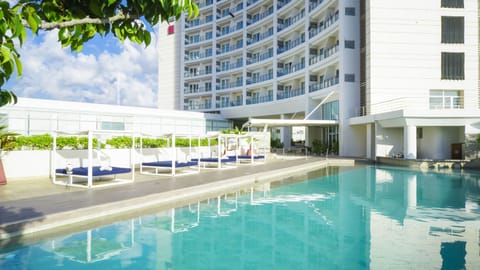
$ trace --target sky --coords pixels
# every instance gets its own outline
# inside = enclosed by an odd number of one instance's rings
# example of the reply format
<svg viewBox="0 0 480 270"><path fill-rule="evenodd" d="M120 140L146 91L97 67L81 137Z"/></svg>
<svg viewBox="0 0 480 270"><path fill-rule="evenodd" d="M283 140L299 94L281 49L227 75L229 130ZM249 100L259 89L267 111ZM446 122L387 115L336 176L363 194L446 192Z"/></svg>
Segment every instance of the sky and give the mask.
<svg viewBox="0 0 480 270"><path fill-rule="evenodd" d="M156 33L152 33L152 43L148 46L135 44L128 41L122 43L112 36L106 37L97 36L84 45L84 49L79 53L71 52L69 48L62 48L57 37L57 30L44 32L36 36L29 36L27 40L19 50L23 67L23 75L19 78L14 74L3 88L13 91L20 97L36 98L104 104L117 104L129 106L152 107L157 107L158 71L156 40Z"/></svg>

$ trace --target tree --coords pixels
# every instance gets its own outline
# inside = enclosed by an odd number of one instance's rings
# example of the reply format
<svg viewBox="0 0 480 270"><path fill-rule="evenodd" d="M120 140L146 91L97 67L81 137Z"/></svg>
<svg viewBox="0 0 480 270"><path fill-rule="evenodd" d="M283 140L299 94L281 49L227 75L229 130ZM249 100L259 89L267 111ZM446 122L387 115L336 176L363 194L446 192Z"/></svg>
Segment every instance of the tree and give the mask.
<svg viewBox="0 0 480 270"><path fill-rule="evenodd" d="M47 31L59 28L58 35L59 41L63 47L69 47L73 51L81 51L85 43L97 35L105 36L111 33L122 42L126 39L139 44L149 45L151 41L150 30L159 23L166 22L173 18L177 21L184 11L189 18L196 17L198 13L198 6L191 0L35 0L21 0L12 6L6 1L0 1L0 106L16 102L17 98L14 92L3 88L3 86L15 72L20 77L22 73L22 66L17 48L25 42L28 28L35 36L40 31Z"/></svg>

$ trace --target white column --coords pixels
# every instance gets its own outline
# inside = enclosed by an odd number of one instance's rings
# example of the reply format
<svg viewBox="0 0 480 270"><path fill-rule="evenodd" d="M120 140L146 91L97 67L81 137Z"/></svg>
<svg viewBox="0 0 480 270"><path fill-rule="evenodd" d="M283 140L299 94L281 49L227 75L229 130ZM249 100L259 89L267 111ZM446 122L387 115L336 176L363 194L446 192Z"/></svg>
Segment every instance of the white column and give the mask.
<svg viewBox="0 0 480 270"><path fill-rule="evenodd" d="M415 175L407 175L406 178L407 178L405 182L405 197L406 195L405 201L407 204L407 208L415 208L417 205L417 176Z"/></svg>
<svg viewBox="0 0 480 270"><path fill-rule="evenodd" d="M373 159L375 158L372 152L372 125L374 124L367 124L366 127L366 157L369 159Z"/></svg>
<svg viewBox="0 0 480 270"><path fill-rule="evenodd" d="M417 148L416 135L417 137L416 130L416 126L407 125L405 126L404 127L404 158L407 159L416 159L417 157Z"/></svg>
<svg viewBox="0 0 480 270"><path fill-rule="evenodd" d="M287 150L291 148L291 140L292 136L291 131L291 127L282 127L281 130L281 139L283 143L284 147L284 149L288 149ZM287 115L283 114L281 115L281 119L289 119L289 117Z"/></svg>

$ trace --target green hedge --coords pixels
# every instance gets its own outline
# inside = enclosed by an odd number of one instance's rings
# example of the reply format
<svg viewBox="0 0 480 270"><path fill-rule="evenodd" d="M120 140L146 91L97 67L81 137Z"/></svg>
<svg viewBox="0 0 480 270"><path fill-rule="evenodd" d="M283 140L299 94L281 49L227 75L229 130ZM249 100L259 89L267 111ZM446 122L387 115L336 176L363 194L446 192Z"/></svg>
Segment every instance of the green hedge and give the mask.
<svg viewBox="0 0 480 270"><path fill-rule="evenodd" d="M27 149L32 150L48 150L53 148L53 137L47 133L42 135L22 136L17 136L14 149L19 150ZM57 139L57 149L84 149L88 148L88 137L66 136L59 136ZM106 144L101 144L101 148L105 148L106 145L108 145L113 148L130 148L132 144L132 138L128 136L123 136L119 137L116 137L106 140ZM159 148L167 146L167 140L163 138L142 138L142 146L145 148ZM189 147L189 138L176 138L176 146L181 147ZM200 144L202 146L208 146L208 139L201 139ZM192 138L192 146L198 146L198 139ZM93 142L93 147L96 148L98 144L98 140L94 137ZM140 138L136 138L135 143L138 148L140 144ZM217 139L211 141L211 145L217 145Z"/></svg>

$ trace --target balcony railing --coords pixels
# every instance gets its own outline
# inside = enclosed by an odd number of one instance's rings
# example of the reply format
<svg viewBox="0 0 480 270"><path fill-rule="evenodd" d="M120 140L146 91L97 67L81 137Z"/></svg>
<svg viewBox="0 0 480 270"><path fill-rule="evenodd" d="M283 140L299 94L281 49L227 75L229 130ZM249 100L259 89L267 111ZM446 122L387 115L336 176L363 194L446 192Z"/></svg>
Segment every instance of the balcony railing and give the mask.
<svg viewBox="0 0 480 270"><path fill-rule="evenodd" d="M269 102L273 101L273 94L271 95L262 96L251 98L246 100L246 104L248 105L253 104L257 104L262 103Z"/></svg>
<svg viewBox="0 0 480 270"><path fill-rule="evenodd" d="M213 39L212 38L212 36L209 36L208 38L204 36L200 37L196 37L188 39L185 39L185 45L190 45L203 42L209 40Z"/></svg>
<svg viewBox="0 0 480 270"><path fill-rule="evenodd" d="M272 14L273 14L274 11L273 6L267 10L261 13L255 14L252 18L247 20L247 26L248 26L262 20Z"/></svg>
<svg viewBox="0 0 480 270"><path fill-rule="evenodd" d="M301 70L305 68L305 63L298 63L284 68L277 71L277 76L280 77L297 71Z"/></svg>
<svg viewBox="0 0 480 270"><path fill-rule="evenodd" d="M247 6L250 6L258 2L260 0L248 0L247 2Z"/></svg>
<svg viewBox="0 0 480 270"><path fill-rule="evenodd" d="M219 67L217 67L216 71L219 72L224 72L238 68L242 67L243 66L243 62L238 62L236 63L232 63L228 65L223 65Z"/></svg>
<svg viewBox="0 0 480 270"><path fill-rule="evenodd" d="M323 0L316 0L316 2L313 2L309 3L309 10L310 12L314 10L317 7L323 3Z"/></svg>
<svg viewBox="0 0 480 270"><path fill-rule="evenodd" d="M237 81L239 82L236 82L220 84L216 86L216 90L224 90L238 87L242 87L243 86L243 82L241 81Z"/></svg>
<svg viewBox="0 0 480 270"><path fill-rule="evenodd" d="M192 61L199 60L213 56L212 55L212 53L210 52L206 53L202 53L193 55L185 55L185 61Z"/></svg>
<svg viewBox="0 0 480 270"><path fill-rule="evenodd" d="M239 24L241 25L230 26L225 28L222 28L222 30L217 30L217 37L219 37L224 36L239 30L243 29L243 24Z"/></svg>
<svg viewBox="0 0 480 270"><path fill-rule="evenodd" d="M219 55L233 51L239 49L243 48L243 43L239 43L237 44L222 48L223 49L217 49L217 55Z"/></svg>
<svg viewBox="0 0 480 270"><path fill-rule="evenodd" d="M336 45L329 48L325 48L323 52L323 54L318 55L314 55L309 58L309 64L312 65L322 61L337 53L339 49L339 45Z"/></svg>
<svg viewBox="0 0 480 270"><path fill-rule="evenodd" d="M304 43L305 42L305 38L303 36L301 37L296 39L284 46L278 48L278 54L280 54L292 49Z"/></svg>
<svg viewBox="0 0 480 270"><path fill-rule="evenodd" d="M273 32L273 28L270 28L268 31L263 33L259 35L254 35L254 37L248 39L247 41L247 45L251 45L256 43L269 37L273 36L274 30Z"/></svg>
<svg viewBox="0 0 480 270"><path fill-rule="evenodd" d="M199 9L209 6L213 4L213 0L206 0L206 1L199 3L197 3L197 5Z"/></svg>
<svg viewBox="0 0 480 270"><path fill-rule="evenodd" d="M282 8L291 2L293 0L280 0L282 1L277 1L278 4L277 7L278 10Z"/></svg>
<svg viewBox="0 0 480 270"><path fill-rule="evenodd" d="M311 83L309 86L309 92L313 92L339 84L339 78L337 77L332 77L319 82Z"/></svg>
<svg viewBox="0 0 480 270"><path fill-rule="evenodd" d="M212 88L210 87L199 87L196 89L191 89L187 87L184 90L184 94L193 94L200 93L211 92Z"/></svg>
<svg viewBox="0 0 480 270"><path fill-rule="evenodd" d="M287 19L285 19L283 24L278 24L278 32L279 32L285 29L299 21L303 18L305 17L305 12L302 8L302 11L294 16L291 17Z"/></svg>
<svg viewBox="0 0 480 270"><path fill-rule="evenodd" d="M247 63L248 65L263 61L272 57L273 57L273 53L274 52L270 51L269 52L259 55L256 57L251 57L247 59Z"/></svg>
<svg viewBox="0 0 480 270"><path fill-rule="evenodd" d="M187 78L191 78L199 76L208 75L212 73L212 71L210 70L199 70L196 72L188 72L184 73L184 77Z"/></svg>
<svg viewBox="0 0 480 270"><path fill-rule="evenodd" d="M278 100L290 98L298 96L305 94L305 88L298 88L300 89L288 90L277 93L277 98Z"/></svg>
<svg viewBox="0 0 480 270"><path fill-rule="evenodd" d="M258 83L265 81L267 81L273 79L273 73L267 73L269 74L264 74L257 76L253 78L248 78L247 81L247 85Z"/></svg>
<svg viewBox="0 0 480 270"><path fill-rule="evenodd" d="M324 20L322 26L314 28L309 31L309 37L312 38L317 35L323 31L328 28L336 22L338 21L339 17L338 11L335 13L336 14L329 17Z"/></svg>
<svg viewBox="0 0 480 270"><path fill-rule="evenodd" d="M210 109L212 108L212 104L211 102L207 102L204 104L196 104L190 105L188 104L184 106L184 109L189 111L200 110Z"/></svg>
<svg viewBox="0 0 480 270"><path fill-rule="evenodd" d="M217 108L223 108L232 107L241 106L243 105L243 101L241 100L237 101L233 101L223 102L217 102Z"/></svg>
<svg viewBox="0 0 480 270"><path fill-rule="evenodd" d="M196 19L189 21L185 24L185 28L190 28L195 27L209 23L213 21L213 16L211 16L201 20L200 19Z"/></svg>

